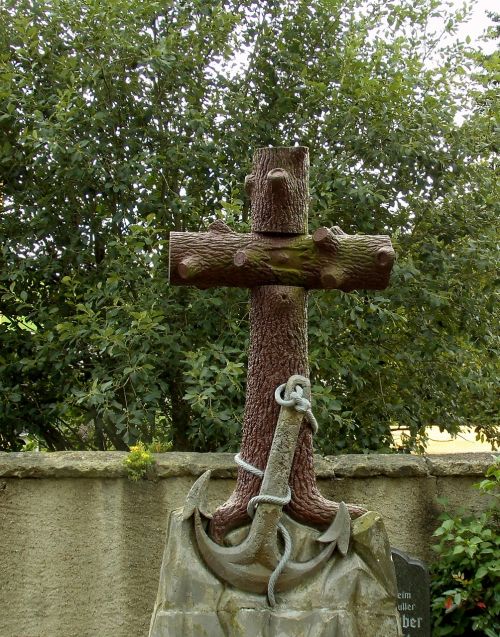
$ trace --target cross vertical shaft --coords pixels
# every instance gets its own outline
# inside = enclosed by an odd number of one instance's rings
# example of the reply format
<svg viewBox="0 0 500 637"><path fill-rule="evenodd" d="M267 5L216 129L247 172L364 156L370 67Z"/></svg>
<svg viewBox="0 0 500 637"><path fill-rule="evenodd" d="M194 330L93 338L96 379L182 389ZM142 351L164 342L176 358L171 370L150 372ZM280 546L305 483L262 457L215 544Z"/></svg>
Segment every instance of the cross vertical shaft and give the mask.
<svg viewBox="0 0 500 637"><path fill-rule="evenodd" d="M240 454L243 459L261 470L265 469L280 408L274 399L274 390L294 373L309 377L307 326L307 291L302 287L278 285L264 285L251 288L250 313L250 340L247 383L242 442ZM257 150L254 156L253 173L246 178L246 188L251 200L252 232L264 235L294 235L307 234L309 201L308 182L309 155L306 147L288 148L264 148ZM292 474L292 500L287 508L297 519L324 524L329 524L337 505L324 499L317 489L314 475L312 437L310 428L303 423L299 436ZM249 499L258 493L261 479L239 468L236 488L230 499L216 511L211 523L211 535L220 542L227 531L247 520L246 507ZM274 261L284 258L278 252Z"/></svg>
<svg viewBox="0 0 500 637"><path fill-rule="evenodd" d="M245 186L251 200L252 232L245 234L236 233L220 220L213 222L206 233L174 232L170 233L169 268L170 283L174 285L196 285L203 288L222 285L251 288L250 343L246 402L240 455L248 463L262 470L266 467L279 412L274 396L275 389L293 375L309 376L307 337L307 289L340 289L347 292L358 289L386 289L395 255L389 237L382 235L346 235L338 227L317 229L312 236L308 235L308 149L304 147L258 149L254 154L253 173L246 178ZM296 520L316 526L328 526L338 509L338 504L325 499L317 488L314 471L311 429L303 421L298 440L290 480L292 498L286 509ZM229 500L215 511L210 526L212 537L220 543L230 529L248 521L246 509L248 501L260 491L260 479L240 468L235 490ZM360 507L349 506L350 515L355 517L365 512Z"/></svg>

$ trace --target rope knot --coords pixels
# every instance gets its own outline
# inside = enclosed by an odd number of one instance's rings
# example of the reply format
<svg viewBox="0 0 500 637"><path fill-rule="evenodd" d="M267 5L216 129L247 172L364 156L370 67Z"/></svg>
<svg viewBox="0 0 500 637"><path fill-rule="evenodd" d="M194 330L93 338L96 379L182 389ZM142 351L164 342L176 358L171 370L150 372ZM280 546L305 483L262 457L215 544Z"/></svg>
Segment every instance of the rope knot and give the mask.
<svg viewBox="0 0 500 637"><path fill-rule="evenodd" d="M286 387L286 383L278 386L275 392L275 399L278 404L283 407L293 407L297 412L304 413L314 433L317 433L318 429L318 424L312 412L310 400L304 396L304 390L302 386L298 384L296 385L295 390L290 393L290 398L286 399L281 396Z"/></svg>
<svg viewBox="0 0 500 637"><path fill-rule="evenodd" d="M308 399L303 396L303 389L300 385L296 385L296 390L290 393L290 400L293 400L295 411L300 412L307 413L311 408L311 403Z"/></svg>

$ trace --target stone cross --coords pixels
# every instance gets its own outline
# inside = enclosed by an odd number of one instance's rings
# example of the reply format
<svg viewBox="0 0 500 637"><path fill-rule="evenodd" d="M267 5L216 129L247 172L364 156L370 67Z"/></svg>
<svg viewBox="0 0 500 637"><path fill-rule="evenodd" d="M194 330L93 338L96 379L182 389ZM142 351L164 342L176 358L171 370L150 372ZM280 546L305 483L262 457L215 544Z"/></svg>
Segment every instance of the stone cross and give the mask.
<svg viewBox="0 0 500 637"><path fill-rule="evenodd" d="M220 220L214 221L204 233L170 232L170 283L174 285L192 285L202 288L217 286L249 287L251 291L250 324L250 341L246 398L240 456L247 462L264 471L280 408L274 398L275 389L295 373L309 377L307 338L307 294L309 289L339 289L347 292L358 289L385 289L395 256L389 236L346 235L337 225L330 229L323 227L308 236L308 211L309 203L308 180L309 158L307 147L262 147L254 153L252 174L246 177L245 186L251 202L251 233L236 233ZM303 423L299 437L290 478L292 498L285 511L298 521L315 526L328 526L338 509L338 504L327 500L320 494L315 481L311 427ZM216 510L209 530L215 540L221 542L229 530L248 521L246 509L248 500L259 493L261 479L239 468L236 488L229 500ZM349 511L354 518L365 511L352 505Z"/></svg>

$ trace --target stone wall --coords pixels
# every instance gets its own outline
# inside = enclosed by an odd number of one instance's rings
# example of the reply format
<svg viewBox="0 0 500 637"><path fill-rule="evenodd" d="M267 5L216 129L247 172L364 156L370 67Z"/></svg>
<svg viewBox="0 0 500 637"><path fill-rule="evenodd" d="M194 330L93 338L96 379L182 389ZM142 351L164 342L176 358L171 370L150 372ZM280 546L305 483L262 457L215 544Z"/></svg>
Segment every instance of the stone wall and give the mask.
<svg viewBox="0 0 500 637"><path fill-rule="evenodd" d="M0 454L0 637L146 637L157 588L168 511L181 506L193 481L209 467L212 471L209 504L214 507L229 495L234 485L235 469L231 454L205 454L171 453L158 455L154 479L137 483L129 482L122 462L126 454L116 452L63 452L51 454L35 453ZM373 455L317 458L316 469L321 491L332 499L358 503L383 515L392 545L425 560L431 559L430 543L440 510L437 498L446 497L452 507L463 507L470 511L480 511L485 504L473 487L492 460L491 453L441 456Z"/></svg>

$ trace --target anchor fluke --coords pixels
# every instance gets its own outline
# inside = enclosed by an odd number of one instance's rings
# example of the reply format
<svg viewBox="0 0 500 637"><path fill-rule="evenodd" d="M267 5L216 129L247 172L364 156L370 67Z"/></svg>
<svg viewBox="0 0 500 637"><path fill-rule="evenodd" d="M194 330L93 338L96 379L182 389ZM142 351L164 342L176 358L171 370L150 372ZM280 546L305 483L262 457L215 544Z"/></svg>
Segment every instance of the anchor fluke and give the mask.
<svg viewBox="0 0 500 637"><path fill-rule="evenodd" d="M205 562L218 577L241 590L263 594L267 593L270 578L281 558L277 542L275 516L271 510L274 505L259 505L247 537L240 545L227 547L217 544L207 535L199 510L194 508L194 525L198 548ZM275 583L275 590L279 592L289 590L299 584L306 577L312 576L327 562L335 550L337 542L332 542L325 547L313 558L304 562L289 560ZM268 509L266 517L264 508Z"/></svg>
<svg viewBox="0 0 500 637"><path fill-rule="evenodd" d="M347 554L351 532L351 521L347 506L344 502L340 502L338 511L334 519L327 530L316 540L323 543L331 543L335 542L340 553L344 556Z"/></svg>
<svg viewBox="0 0 500 637"><path fill-rule="evenodd" d="M207 470L198 478L192 486L187 496L183 510L182 519L186 520L190 518L196 510L206 517L211 519L212 515L207 512L205 504L206 500L206 489L211 476L211 471Z"/></svg>

